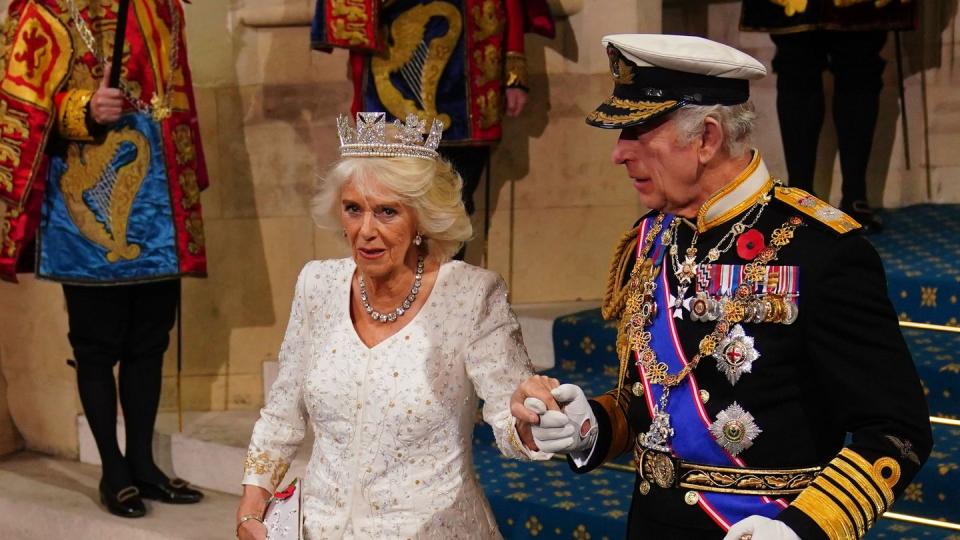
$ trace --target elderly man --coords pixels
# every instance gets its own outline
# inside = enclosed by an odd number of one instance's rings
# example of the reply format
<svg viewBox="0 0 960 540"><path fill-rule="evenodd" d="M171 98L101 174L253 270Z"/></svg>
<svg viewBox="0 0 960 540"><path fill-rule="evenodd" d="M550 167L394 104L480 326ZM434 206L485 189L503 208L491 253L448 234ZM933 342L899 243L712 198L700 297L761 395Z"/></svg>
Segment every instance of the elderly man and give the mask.
<svg viewBox="0 0 960 540"><path fill-rule="evenodd" d="M619 320L617 347L621 372L617 388L588 401L579 387L536 376L522 384L512 398L512 414L532 428L522 437L530 447L567 454L576 472L586 472L630 450L638 473L628 526L628 538L713 539L845 539L861 537L910 482L931 450L931 434L922 389L887 296L881 262L853 219L805 192L780 185L748 142L754 118L747 81L765 76L763 65L735 49L692 36L617 35L604 38L615 83L613 94L586 119L594 127L622 130L612 160L623 165L642 203L651 209L621 241L614 257L603 307L604 317Z"/></svg>

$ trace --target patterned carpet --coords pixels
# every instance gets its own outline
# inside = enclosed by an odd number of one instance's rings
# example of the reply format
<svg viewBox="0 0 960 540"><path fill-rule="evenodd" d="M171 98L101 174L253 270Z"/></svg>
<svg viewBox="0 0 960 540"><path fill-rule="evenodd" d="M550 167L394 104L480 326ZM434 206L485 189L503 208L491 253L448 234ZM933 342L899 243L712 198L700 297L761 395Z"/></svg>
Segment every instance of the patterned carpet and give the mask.
<svg viewBox="0 0 960 540"><path fill-rule="evenodd" d="M490 429L480 424L475 433L475 460L478 472L505 538L622 539L633 486L633 473L605 468L585 476L574 475L564 462L528 463L504 460L494 448ZM883 213L887 232L870 237L884 261L891 298L902 320L958 325L957 299L960 295L960 206L935 206L925 205ZM589 310L556 320L553 334L557 367L545 373L584 388L587 395L597 395L613 387L616 379L614 356L615 326L601 319L599 310ZM932 456L900 500L893 507L894 512L960 524L960 428L934 424L935 447ZM907 329L904 333L924 385L932 415L960 419L960 334ZM883 518L866 537L872 539L960 540L960 532ZM629 466L628 455L619 461Z"/></svg>
<svg viewBox="0 0 960 540"><path fill-rule="evenodd" d="M958 326L958 309L960 294L960 205L918 205L882 213L884 232L869 237L881 256L887 273L888 289L895 307L903 320Z"/></svg>

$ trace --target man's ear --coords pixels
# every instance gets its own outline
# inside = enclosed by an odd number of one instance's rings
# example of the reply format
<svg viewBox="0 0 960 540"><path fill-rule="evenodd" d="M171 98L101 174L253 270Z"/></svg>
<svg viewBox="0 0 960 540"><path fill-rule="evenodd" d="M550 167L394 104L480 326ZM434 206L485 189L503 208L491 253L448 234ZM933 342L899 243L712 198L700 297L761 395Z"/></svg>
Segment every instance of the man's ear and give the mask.
<svg viewBox="0 0 960 540"><path fill-rule="evenodd" d="M724 135L722 127L719 121L715 118L707 115L704 119L704 128L700 138L700 147L698 152L700 163L704 166L722 152L724 140Z"/></svg>

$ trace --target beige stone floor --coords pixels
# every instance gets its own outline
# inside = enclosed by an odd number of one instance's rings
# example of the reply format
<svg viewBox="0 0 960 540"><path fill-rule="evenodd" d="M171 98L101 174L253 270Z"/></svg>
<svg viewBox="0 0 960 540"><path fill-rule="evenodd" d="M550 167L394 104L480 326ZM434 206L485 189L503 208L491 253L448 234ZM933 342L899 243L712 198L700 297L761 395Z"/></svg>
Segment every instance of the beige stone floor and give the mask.
<svg viewBox="0 0 960 540"><path fill-rule="evenodd" d="M0 460L0 505L0 534L6 540L28 540L63 538L78 540L105 540L112 539L135 540L206 540L234 538L233 527L237 497L207 490L204 501L196 505L172 506L147 501L149 515L136 519L125 519L110 515L100 506L97 488L101 468L26 452L22 452Z"/></svg>

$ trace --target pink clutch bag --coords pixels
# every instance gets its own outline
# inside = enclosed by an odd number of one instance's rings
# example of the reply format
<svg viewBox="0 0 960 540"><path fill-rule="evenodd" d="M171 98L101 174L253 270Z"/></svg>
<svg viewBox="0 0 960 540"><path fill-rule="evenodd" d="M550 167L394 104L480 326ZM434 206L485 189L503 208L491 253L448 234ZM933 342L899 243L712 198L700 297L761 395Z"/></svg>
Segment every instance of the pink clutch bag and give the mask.
<svg viewBox="0 0 960 540"><path fill-rule="evenodd" d="M302 511L302 487L299 479L295 479L288 487L275 493L268 504L264 519L264 524L267 530L267 540L302 540L303 536L302 531L303 520Z"/></svg>

